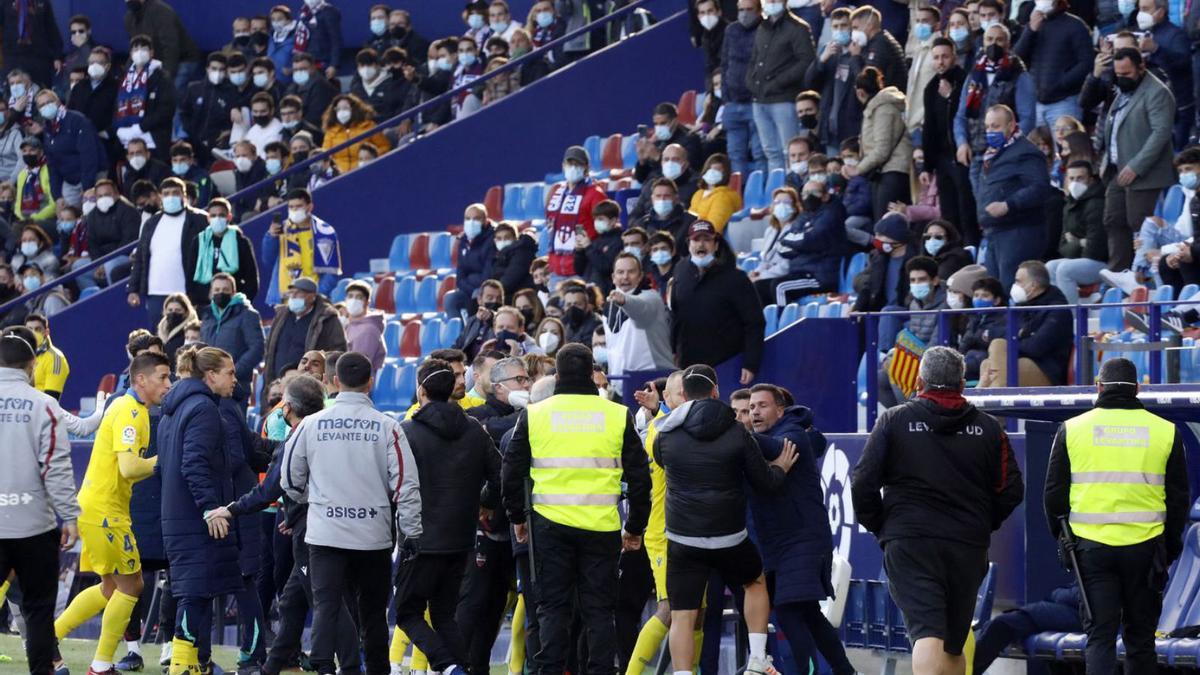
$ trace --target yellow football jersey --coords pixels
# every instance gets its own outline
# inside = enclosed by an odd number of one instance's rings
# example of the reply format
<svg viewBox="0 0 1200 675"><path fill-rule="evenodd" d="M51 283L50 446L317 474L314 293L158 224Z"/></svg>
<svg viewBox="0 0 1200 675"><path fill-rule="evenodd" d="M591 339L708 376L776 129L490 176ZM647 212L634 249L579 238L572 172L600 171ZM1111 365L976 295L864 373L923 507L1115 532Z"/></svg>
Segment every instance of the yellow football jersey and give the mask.
<svg viewBox="0 0 1200 675"><path fill-rule="evenodd" d="M648 546L660 545L665 550L666 540L665 513L665 499L666 487L665 472L655 461L653 455L653 444L657 434L657 424L666 416L660 412L650 423L645 442L645 448L649 458L649 469L651 480L651 509L644 537Z"/></svg>
<svg viewBox="0 0 1200 675"><path fill-rule="evenodd" d="M38 390L43 392L61 394L64 390L65 384L70 372L69 364L61 351L52 345L48 337L42 347L38 350L35 363L34 376L34 387Z"/></svg>
<svg viewBox="0 0 1200 675"><path fill-rule="evenodd" d="M470 409L485 404L486 400L473 395L469 390L464 398L457 402L464 412ZM413 403L410 408L406 411L404 419L409 421L420 407L420 403Z"/></svg>
<svg viewBox="0 0 1200 675"><path fill-rule="evenodd" d="M149 414L146 407L131 390L111 404L105 413L97 434L78 498L81 509L80 522L101 525L107 524L116 526L130 524L129 505L133 481L122 476L117 457L122 453L132 453L141 458L149 443Z"/></svg>

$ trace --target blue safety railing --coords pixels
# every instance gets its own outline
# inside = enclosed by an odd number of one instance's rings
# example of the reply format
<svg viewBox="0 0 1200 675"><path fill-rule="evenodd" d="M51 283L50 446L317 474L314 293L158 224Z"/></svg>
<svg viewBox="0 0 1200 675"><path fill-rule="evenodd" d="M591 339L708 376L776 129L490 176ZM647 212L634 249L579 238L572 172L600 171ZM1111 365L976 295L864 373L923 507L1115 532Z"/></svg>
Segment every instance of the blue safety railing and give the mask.
<svg viewBox="0 0 1200 675"><path fill-rule="evenodd" d="M637 0L560 37L477 78L469 83L453 88L442 94L376 125L369 130L330 149L311 156L284 169L278 173L225 197L230 200L254 196L271 189L278 183L298 173L311 171L310 167L381 133L409 121L452 101L454 97L478 88L493 78L504 76L550 54L572 40L625 20L639 10L656 3L664 4L669 0ZM136 246L136 241L119 248L77 269L70 270L39 287L0 305L1 315L86 274L90 274L107 263L132 253ZM679 10L666 20L685 10Z"/></svg>
<svg viewBox="0 0 1200 675"><path fill-rule="evenodd" d="M858 314L854 319L865 323L865 353L867 357L865 375L867 430L873 428L877 417L879 375L877 359L870 358L881 351L879 328L880 321L886 317L894 317L901 320L915 316L934 314L938 317L938 326L933 344L949 346L952 335L951 322L955 316L1004 312L1006 321L1005 339L1007 343L1006 380L1014 388L1018 383L1019 352L1018 337L1021 313L1061 310L1071 312L1074 326L1075 370L1077 379L1090 370L1091 347L1088 321L1090 312L1107 309L1146 309L1147 345L1160 342L1163 336L1161 321L1164 308L1196 303L1195 299L1183 300L1145 301L1080 305L1012 306L984 308L921 310L895 310ZM1160 358L1149 358L1147 372L1151 384L1163 384L1163 364Z"/></svg>

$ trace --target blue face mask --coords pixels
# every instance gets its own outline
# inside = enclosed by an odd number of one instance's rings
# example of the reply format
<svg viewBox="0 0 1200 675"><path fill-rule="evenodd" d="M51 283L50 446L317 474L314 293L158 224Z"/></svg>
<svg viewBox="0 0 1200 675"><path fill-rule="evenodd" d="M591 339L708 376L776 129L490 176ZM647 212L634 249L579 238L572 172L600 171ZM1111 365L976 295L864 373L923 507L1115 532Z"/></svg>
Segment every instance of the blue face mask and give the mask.
<svg viewBox="0 0 1200 675"><path fill-rule="evenodd" d="M176 214L183 210L182 198L178 196L164 196L162 200L162 207L164 212L168 214Z"/></svg>
<svg viewBox="0 0 1200 675"><path fill-rule="evenodd" d="M387 26L387 21L384 19L372 19L370 22L370 29L373 35L380 36L386 32Z"/></svg>
<svg viewBox="0 0 1200 675"><path fill-rule="evenodd" d="M1179 184L1184 188L1191 190L1195 190L1200 183L1200 174L1193 172L1179 173Z"/></svg>
<svg viewBox="0 0 1200 675"><path fill-rule="evenodd" d="M954 27L949 30L949 37L955 42L960 44L966 41L969 35L969 29L965 27Z"/></svg>
<svg viewBox="0 0 1200 675"><path fill-rule="evenodd" d="M546 28L553 24L555 18L553 13L548 11L537 12L535 19L538 26L542 28Z"/></svg>
<svg viewBox="0 0 1200 675"><path fill-rule="evenodd" d="M310 73L306 70L300 70L294 72L292 76L293 81L299 86L304 86L310 81Z"/></svg>
<svg viewBox="0 0 1200 675"><path fill-rule="evenodd" d="M481 221L473 219L464 220L463 228L464 226L464 232L470 241L477 237L481 233L483 225Z"/></svg>
<svg viewBox="0 0 1200 675"><path fill-rule="evenodd" d="M847 30L833 30L831 38L837 43L843 46L849 45L851 38L851 32Z"/></svg>
<svg viewBox="0 0 1200 675"><path fill-rule="evenodd" d="M41 278L34 276L28 276L21 279L26 292L31 292L37 290L42 284Z"/></svg>
<svg viewBox="0 0 1200 675"><path fill-rule="evenodd" d="M221 235L228 229L228 219L221 217L211 217L209 227L213 234Z"/></svg>
<svg viewBox="0 0 1200 675"><path fill-rule="evenodd" d="M927 24L919 23L915 27L915 34L919 41L924 41L933 35L933 28Z"/></svg>
<svg viewBox="0 0 1200 675"><path fill-rule="evenodd" d="M290 297L287 303L288 308L292 313L299 314L305 309L305 302L303 298L295 297Z"/></svg>
<svg viewBox="0 0 1200 675"><path fill-rule="evenodd" d="M1123 17L1132 13L1137 7L1135 0L1118 0L1118 11Z"/></svg>
<svg viewBox="0 0 1200 675"><path fill-rule="evenodd" d="M982 298L974 298L972 301L972 306L975 308L990 308L995 306L993 302L989 300Z"/></svg>
<svg viewBox="0 0 1200 675"><path fill-rule="evenodd" d="M924 283L910 284L910 294L917 300L924 300L930 295L931 289L931 285L928 282Z"/></svg>
<svg viewBox="0 0 1200 675"><path fill-rule="evenodd" d="M274 175L280 172L282 167L282 163L280 159L276 158L269 158L265 160L265 168L270 175Z"/></svg>
<svg viewBox="0 0 1200 675"><path fill-rule="evenodd" d="M593 348L593 356L595 361L600 364L607 364L608 360L608 355L606 347L607 346L601 345Z"/></svg>
<svg viewBox="0 0 1200 675"><path fill-rule="evenodd" d="M932 256L936 256L940 250L945 246L945 239L928 239L924 244L926 251Z"/></svg>
<svg viewBox="0 0 1200 675"><path fill-rule="evenodd" d="M704 269L711 265L715 259L715 257L712 253L707 255L698 257L696 256L691 256L692 263L699 268Z"/></svg>
<svg viewBox="0 0 1200 675"><path fill-rule="evenodd" d="M181 162L173 162L171 166L173 174L177 176L182 176L186 174L190 167L187 163Z"/></svg>
<svg viewBox="0 0 1200 675"><path fill-rule="evenodd" d="M60 232L64 234L70 233L75 227L76 224L75 221L60 221L57 223L57 227Z"/></svg>
<svg viewBox="0 0 1200 675"><path fill-rule="evenodd" d="M628 253L637 257L640 259L642 255L642 248L639 246L627 246L623 248L623 252Z"/></svg>
<svg viewBox="0 0 1200 675"><path fill-rule="evenodd" d="M1004 132L998 131L987 131L985 136L988 147L996 150L1003 148L1007 140Z"/></svg>
<svg viewBox="0 0 1200 675"><path fill-rule="evenodd" d="M653 252L650 256L651 262L657 265L665 265L669 264L672 258L672 254L668 251L659 249L661 250Z"/></svg>

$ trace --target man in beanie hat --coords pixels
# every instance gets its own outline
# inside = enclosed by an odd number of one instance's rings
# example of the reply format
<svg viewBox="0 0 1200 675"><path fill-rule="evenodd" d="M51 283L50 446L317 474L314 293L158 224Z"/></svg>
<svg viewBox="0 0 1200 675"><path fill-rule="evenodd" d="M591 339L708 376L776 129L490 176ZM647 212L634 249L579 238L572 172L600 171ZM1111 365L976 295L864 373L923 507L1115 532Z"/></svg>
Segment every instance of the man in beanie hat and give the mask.
<svg viewBox="0 0 1200 675"><path fill-rule="evenodd" d="M588 177L590 166L590 158L586 149L581 146L571 146L565 152L562 165L565 182L555 184L550 193L546 208L546 222L552 236L549 258L550 274L550 289L556 288L558 282L575 275L574 263L576 232L583 232L591 241L596 239L592 213L595 206L607 198L603 189Z"/></svg>
<svg viewBox="0 0 1200 675"><path fill-rule="evenodd" d="M876 224L874 230L873 246L865 272L855 280L855 291L859 294L854 306L854 312L874 312L889 307L900 309L909 293L907 276L904 271L905 262L919 252L911 245L912 235L907 218L902 214L891 212L884 215Z"/></svg>

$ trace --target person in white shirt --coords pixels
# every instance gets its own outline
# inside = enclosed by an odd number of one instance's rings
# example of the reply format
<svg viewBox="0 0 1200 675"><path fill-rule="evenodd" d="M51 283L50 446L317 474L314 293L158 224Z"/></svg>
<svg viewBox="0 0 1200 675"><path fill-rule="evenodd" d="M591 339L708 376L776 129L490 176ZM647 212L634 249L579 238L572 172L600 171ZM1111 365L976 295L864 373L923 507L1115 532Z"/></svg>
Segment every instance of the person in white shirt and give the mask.
<svg viewBox="0 0 1200 675"><path fill-rule="evenodd" d="M195 305L204 302L205 290L190 281L194 276L196 261L187 259L183 252L191 248L190 244L208 225L207 213L189 207L186 203L185 184L178 177L169 177L161 183L161 210L144 223L132 259L132 264L127 288L128 292L127 301L130 306L136 307L144 303L152 326L160 319L165 298L172 293L187 293Z"/></svg>
<svg viewBox="0 0 1200 675"><path fill-rule="evenodd" d="M266 147L269 143L280 141L283 129L282 122L274 116L275 106L273 97L265 91L261 91L252 96L250 108L252 118L248 121L243 117L232 126L230 134L230 146L244 140L254 144L259 158L266 160Z"/></svg>
<svg viewBox="0 0 1200 675"><path fill-rule="evenodd" d="M493 0L488 7L488 20L492 35L502 37L510 46L514 34L522 28L520 23L512 21L509 4L504 0Z"/></svg>
<svg viewBox="0 0 1200 675"><path fill-rule="evenodd" d="M610 292L603 322L606 349L608 354L608 373L615 377L630 371L668 370L675 367L670 344L670 324L667 308L660 294L642 286L644 275L639 257L622 251L616 258L612 277L615 288Z"/></svg>

